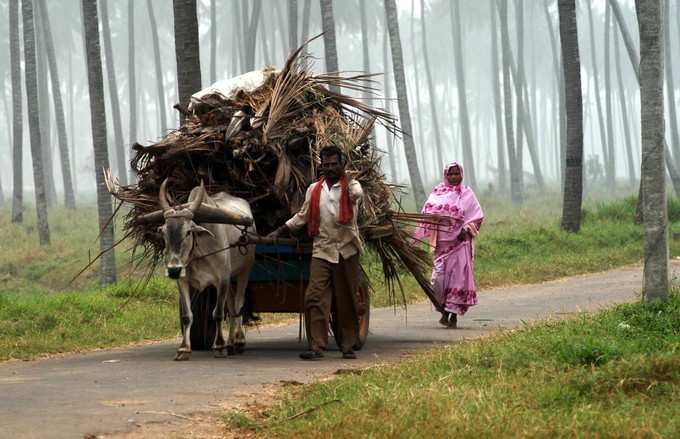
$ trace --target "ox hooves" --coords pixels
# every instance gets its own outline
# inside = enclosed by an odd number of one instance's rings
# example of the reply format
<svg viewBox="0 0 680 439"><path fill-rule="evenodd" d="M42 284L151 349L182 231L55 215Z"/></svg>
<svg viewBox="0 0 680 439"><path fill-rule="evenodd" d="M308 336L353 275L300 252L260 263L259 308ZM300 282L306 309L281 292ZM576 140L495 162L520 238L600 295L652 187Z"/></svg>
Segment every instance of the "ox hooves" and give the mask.
<svg viewBox="0 0 680 439"><path fill-rule="evenodd" d="M187 361L190 359L191 355L191 351L178 351L176 355L174 360L177 361Z"/></svg>
<svg viewBox="0 0 680 439"><path fill-rule="evenodd" d="M230 356L243 354L245 350L245 343L239 343L232 345L228 345L226 349L227 349L227 354Z"/></svg>
<svg viewBox="0 0 680 439"><path fill-rule="evenodd" d="M226 348L224 347L220 348L213 348L214 357L217 358L225 358L227 355L226 351L225 353Z"/></svg>

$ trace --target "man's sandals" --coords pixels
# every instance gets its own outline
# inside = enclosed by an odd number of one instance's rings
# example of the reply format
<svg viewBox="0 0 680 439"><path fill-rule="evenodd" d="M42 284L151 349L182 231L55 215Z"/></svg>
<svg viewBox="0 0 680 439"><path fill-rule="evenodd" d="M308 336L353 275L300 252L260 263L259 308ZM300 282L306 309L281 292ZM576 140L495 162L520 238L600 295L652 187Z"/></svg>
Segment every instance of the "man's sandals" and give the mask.
<svg viewBox="0 0 680 439"><path fill-rule="evenodd" d="M301 353L299 355L302 360L309 360L307 361L323 359L324 355L322 351L309 350ZM342 357L344 359L355 359L357 358L356 354L352 351L346 351L348 352L343 352Z"/></svg>

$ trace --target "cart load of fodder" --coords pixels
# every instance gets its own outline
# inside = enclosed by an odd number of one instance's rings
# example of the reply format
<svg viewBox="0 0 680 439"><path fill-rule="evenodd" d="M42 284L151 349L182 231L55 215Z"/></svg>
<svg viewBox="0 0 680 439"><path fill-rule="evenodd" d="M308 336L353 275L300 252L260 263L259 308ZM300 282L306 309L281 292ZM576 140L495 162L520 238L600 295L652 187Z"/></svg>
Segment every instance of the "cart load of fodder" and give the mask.
<svg viewBox="0 0 680 439"><path fill-rule="evenodd" d="M364 190L364 198L358 219L362 237L380 256L388 289L393 294L403 268L413 274L427 295L432 298L429 282L429 254L414 244L404 226L417 221L433 219L400 211L396 196L399 188L387 183L380 164L380 152L376 149L371 135L376 122L395 133L399 132L392 115L335 90L349 90L362 94L375 92L371 75L312 74L308 56L302 55L302 47L291 55L281 71L270 67L217 83L193 95L188 109L177 108L184 114L184 123L153 145L135 144L131 165L138 178L136 184L122 186L108 175L107 182L110 192L118 199L130 206L125 219L125 233L134 238L136 255L155 265L163 255L164 243L155 224L142 220L146 214L160 209L159 192L161 184L167 179L168 198L175 204L186 202L190 191L203 181L209 194L224 191L247 200L250 204L259 234L264 235L280 226L301 207L307 186L315 180L320 148L331 143L340 146L346 154L348 175L360 182Z"/></svg>

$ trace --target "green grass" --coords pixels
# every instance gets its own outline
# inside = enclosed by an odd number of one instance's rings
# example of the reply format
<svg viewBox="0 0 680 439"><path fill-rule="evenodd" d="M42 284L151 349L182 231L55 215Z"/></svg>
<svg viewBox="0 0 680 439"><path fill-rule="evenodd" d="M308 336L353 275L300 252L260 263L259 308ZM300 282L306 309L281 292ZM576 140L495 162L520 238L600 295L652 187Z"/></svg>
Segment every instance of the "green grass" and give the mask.
<svg viewBox="0 0 680 439"><path fill-rule="evenodd" d="M135 285L128 282L122 282L111 287L89 291L43 294L0 294L0 359L18 358L27 359L47 353L67 352L85 349L109 347L134 342L164 338L178 335L177 294L170 282L161 278L150 281L147 285Z"/></svg>
<svg viewBox="0 0 680 439"><path fill-rule="evenodd" d="M319 383L284 389L278 401L270 407L247 411L229 411L223 419L231 433L257 433L261 437L494 437L676 437L680 431L680 324L680 295L676 291L667 302L626 304L593 316L584 316L568 321L554 321L502 334L492 338L438 348L392 366L379 366Z"/></svg>
<svg viewBox="0 0 680 439"><path fill-rule="evenodd" d="M120 284L107 290L98 288L97 263L69 286L69 281L97 254L96 211L86 206L74 212L58 209L50 209L52 244L46 247L39 247L33 211L26 211L24 225L9 224L9 209L0 210L0 345L0 360L11 358L27 359L46 354L125 344L142 340L172 337L177 334L177 293L175 285L162 279L155 279L147 286L132 281L142 277L131 269L129 254L122 251L130 245L123 244L117 254ZM536 199L519 208L511 206L504 200L483 200L488 220L478 241L475 265L478 287L487 288L493 286L541 281L574 274L602 270L639 261L642 255L642 230L633 223L635 201L631 198L604 204L590 203L584 213L584 224L580 234L561 232L558 226L558 202L554 196ZM383 284L381 269L374 254L366 253L362 260L374 286L372 306L387 306L394 303ZM405 303L427 300L410 276L402 276ZM680 220L680 201L669 200L669 216L676 221ZM264 314L264 323L275 321L288 316ZM671 255L680 255L680 244L671 240ZM402 299L397 295L396 303L401 305Z"/></svg>

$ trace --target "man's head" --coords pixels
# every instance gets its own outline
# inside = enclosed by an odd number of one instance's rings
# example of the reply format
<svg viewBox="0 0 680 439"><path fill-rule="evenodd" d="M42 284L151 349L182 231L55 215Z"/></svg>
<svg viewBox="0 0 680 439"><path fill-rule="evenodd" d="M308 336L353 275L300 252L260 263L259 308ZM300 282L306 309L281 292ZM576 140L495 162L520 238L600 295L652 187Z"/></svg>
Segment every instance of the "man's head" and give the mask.
<svg viewBox="0 0 680 439"><path fill-rule="evenodd" d="M345 167L345 155L341 148L332 144L323 147L320 151L320 156L321 162L319 166L319 171L328 181L333 182L337 181L344 175Z"/></svg>

